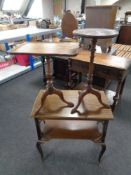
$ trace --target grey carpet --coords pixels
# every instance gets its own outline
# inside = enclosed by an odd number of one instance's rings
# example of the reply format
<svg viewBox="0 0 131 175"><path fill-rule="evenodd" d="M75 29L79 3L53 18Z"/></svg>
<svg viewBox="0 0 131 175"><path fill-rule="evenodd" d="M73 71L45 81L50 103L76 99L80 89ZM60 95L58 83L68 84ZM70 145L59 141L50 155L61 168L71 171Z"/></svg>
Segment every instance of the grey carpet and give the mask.
<svg viewBox="0 0 131 175"><path fill-rule="evenodd" d="M0 175L87 175L130 175L131 171L131 102L131 75L128 76L123 94L121 104L120 102L114 114L115 121L114 119L109 125L108 132L106 139L107 146L107 150L103 158L103 161L99 167L97 163L97 159L100 148L99 146L89 141L76 140L52 140L42 147L46 156L43 162L42 162L35 146L36 139L37 139L35 127L33 119L30 116L32 105L38 91L43 87L42 82L42 72L41 68L36 69L36 70L23 75L0 86Z"/></svg>

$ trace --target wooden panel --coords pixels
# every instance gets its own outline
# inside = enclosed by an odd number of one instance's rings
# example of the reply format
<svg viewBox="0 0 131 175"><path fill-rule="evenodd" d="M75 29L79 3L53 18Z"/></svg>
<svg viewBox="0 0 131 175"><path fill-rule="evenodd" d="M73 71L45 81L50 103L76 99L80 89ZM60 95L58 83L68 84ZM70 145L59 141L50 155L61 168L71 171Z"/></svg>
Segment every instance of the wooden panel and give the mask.
<svg viewBox="0 0 131 175"><path fill-rule="evenodd" d="M40 111L38 115L34 116L35 112L38 108L41 102L41 99L42 95L44 92L45 91L41 90L38 95L34 104L32 112L32 116L35 118L44 119L61 119L68 120L109 120L113 119L113 116L110 107L109 108L105 108L100 104L95 96L91 94L89 94L85 96L83 101L78 109L79 112L72 114L71 113L71 109L73 108L68 107L60 100L58 96L54 95L50 95L46 100L43 107ZM78 91L76 90L64 90L63 92L65 97L67 101L71 101L75 106L78 100ZM108 104L107 99L103 91L100 91L102 99L104 103Z"/></svg>
<svg viewBox="0 0 131 175"><path fill-rule="evenodd" d="M86 27L89 28L108 28L113 29L114 27L116 15L117 9L117 7L113 6L88 6L90 7L86 7ZM98 40L98 43L97 44L101 46L103 49L108 47L111 46L112 42L112 40L110 39L105 39L103 40ZM86 38L85 42L85 46L89 44L90 40L89 39L87 40Z"/></svg>
<svg viewBox="0 0 131 175"><path fill-rule="evenodd" d="M97 28L95 27L102 28L108 28L112 29L114 27L116 14L117 8L118 7L112 6L88 6L90 7L86 7L86 27L91 28Z"/></svg>
<svg viewBox="0 0 131 175"><path fill-rule="evenodd" d="M72 139L84 139L99 140L102 136L102 134L99 128L98 129L98 125L97 121L80 121L62 120L46 120L45 122L44 129L43 134L44 132L44 137L43 139L47 138L48 139L54 138L58 138L67 139L65 138Z"/></svg>
<svg viewBox="0 0 131 175"><path fill-rule="evenodd" d="M62 59L58 57L58 58L53 59L53 68L54 72L53 76L57 79L64 80L64 81L68 81L69 76L68 73L69 69L68 71L68 60L66 59Z"/></svg>
<svg viewBox="0 0 131 175"><path fill-rule="evenodd" d="M31 42L29 43L25 43L21 45L17 48L13 49L9 51L8 52L8 53L13 54L30 54L50 56L68 56L75 55L73 56L77 55L78 51L79 44L77 43L49 43L35 42Z"/></svg>

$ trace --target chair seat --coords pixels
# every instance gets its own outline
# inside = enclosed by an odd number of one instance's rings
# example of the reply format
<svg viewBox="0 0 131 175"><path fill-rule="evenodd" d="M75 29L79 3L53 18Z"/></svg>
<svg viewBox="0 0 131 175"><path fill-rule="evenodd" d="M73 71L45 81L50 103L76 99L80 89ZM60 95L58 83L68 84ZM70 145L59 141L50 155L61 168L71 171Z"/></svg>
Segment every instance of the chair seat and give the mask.
<svg viewBox="0 0 131 175"><path fill-rule="evenodd" d="M43 138L46 140L52 139L54 138L71 139L89 139L95 141L99 141L102 135L98 128L98 123L95 121L84 121L66 120L46 120L45 122L43 134Z"/></svg>

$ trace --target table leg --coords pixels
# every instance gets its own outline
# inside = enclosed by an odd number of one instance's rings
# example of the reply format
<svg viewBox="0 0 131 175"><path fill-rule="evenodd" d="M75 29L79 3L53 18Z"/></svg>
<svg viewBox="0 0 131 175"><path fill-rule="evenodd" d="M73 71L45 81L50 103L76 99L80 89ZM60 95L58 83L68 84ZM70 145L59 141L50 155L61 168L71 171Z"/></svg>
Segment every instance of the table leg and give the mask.
<svg viewBox="0 0 131 175"><path fill-rule="evenodd" d="M41 134L40 121L37 119L35 119L35 123L37 132L38 140L36 144L36 146L41 156L42 159L43 157L43 152L41 146L42 132Z"/></svg>
<svg viewBox="0 0 131 175"><path fill-rule="evenodd" d="M120 98L121 98L123 91L126 80L127 76L126 76L122 82L121 88L120 91Z"/></svg>
<svg viewBox="0 0 131 175"><path fill-rule="evenodd" d="M43 71L43 80L45 86L47 80L46 79L45 64L45 57L42 56L41 59Z"/></svg>
<svg viewBox="0 0 131 175"><path fill-rule="evenodd" d="M50 57L46 57L47 61L47 76L46 74L47 82L47 87L41 98L41 104L35 114L36 115L38 114L46 99L48 95L52 95L54 94L58 95L60 99L70 107L72 107L75 105L71 102L68 102L64 97L63 92L60 90L55 88L53 85L51 70L50 59L51 59Z"/></svg>
<svg viewBox="0 0 131 175"><path fill-rule="evenodd" d="M100 143L102 148L101 149L98 160L99 162L99 164L103 155L106 150L105 138L106 136L108 125L109 121L103 121L103 129L102 134L101 143Z"/></svg>
<svg viewBox="0 0 131 175"><path fill-rule="evenodd" d="M113 103L111 107L112 107L112 111L114 111L117 103L118 103L119 100L122 94L122 93L124 86L126 78L127 77L124 78L120 76L120 79L119 77L118 82L116 90L116 94L113 98Z"/></svg>

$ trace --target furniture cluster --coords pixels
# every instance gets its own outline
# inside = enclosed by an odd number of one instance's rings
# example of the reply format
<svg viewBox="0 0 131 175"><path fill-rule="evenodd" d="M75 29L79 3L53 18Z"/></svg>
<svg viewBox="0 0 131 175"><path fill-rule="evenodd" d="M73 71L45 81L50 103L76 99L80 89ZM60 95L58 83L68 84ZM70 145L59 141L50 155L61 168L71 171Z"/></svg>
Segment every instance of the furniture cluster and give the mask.
<svg viewBox="0 0 131 175"><path fill-rule="evenodd" d="M126 58L122 57L120 48L124 48L128 52L130 52L130 47L118 44L114 44L113 47L116 51L114 52L117 56L112 55L108 52L112 50L112 39L118 35L118 31L108 28L113 28L116 11L116 8L111 6L107 6L103 9L103 7L94 8L93 7L87 8L87 21L93 17L94 13L92 14L93 10L99 14L102 8L104 13L112 19L109 24L104 24L108 29L100 27L97 23L87 26L93 28L77 29L77 25L75 20L70 12L65 14L62 25L63 37L68 36L74 39L75 35L75 42L56 42L52 43L40 42L26 42L18 47L8 51L8 53L17 55L19 54L38 55L42 55L43 71L43 79L46 80L46 90L40 90L33 105L32 114L31 114L35 121L38 138L36 145L43 159L43 153L41 144L51 139L57 138L62 139L88 139L101 145L101 150L98 159L100 161L106 149L105 139L109 121L113 119L113 112L121 96L131 62L131 61L127 56L128 54L130 58L130 53L126 54ZM64 77L67 80L68 90L59 90L54 87L51 64L51 60L53 60L54 68L54 75L57 77L59 69L63 71ZM117 84L112 104L110 104L104 91L111 80L115 80ZM79 82L83 82L83 77L87 79L85 85L80 91L71 89L74 76L79 76ZM102 90L96 89L94 88L93 83L94 75L104 80L104 85ZM96 53L97 40L103 47L107 47L102 50L106 53ZM82 44L87 41L89 41L90 49L83 49ZM68 22L72 17L73 23L68 25L71 26L71 31L67 28ZM65 63L64 67L58 64L62 62ZM63 78L60 71L59 76ZM46 61L46 70L45 67L45 59ZM90 21L94 22L94 19ZM64 22L66 23L66 28L64 23Z"/></svg>
<svg viewBox="0 0 131 175"><path fill-rule="evenodd" d="M95 50L96 44L98 38L111 38L117 36L118 32L113 30L105 29L99 29L97 33L95 29L83 29L74 31L74 34L87 38L92 38L91 52L89 62L88 76L87 85L85 89L80 92L77 90L67 90L63 91L56 89L53 85L50 61L51 57L58 56L75 57L78 53L79 43L59 43L27 43L17 48L13 49L8 53L15 54L32 54L45 56L47 61L47 69L46 74L47 82L47 86L45 91L41 90L38 95L34 104L32 112L32 117L34 117L38 136L37 146L42 158L43 156L43 152L41 146L41 144L48 140L53 138L88 139L93 141L101 145L101 150L98 158L99 163L106 149L105 139L106 135L107 128L109 120L113 120L113 116L111 108L108 103L107 98L104 91L95 90L92 86L92 81L94 69ZM88 54L85 56L88 58ZM41 125L44 124L44 126Z"/></svg>

